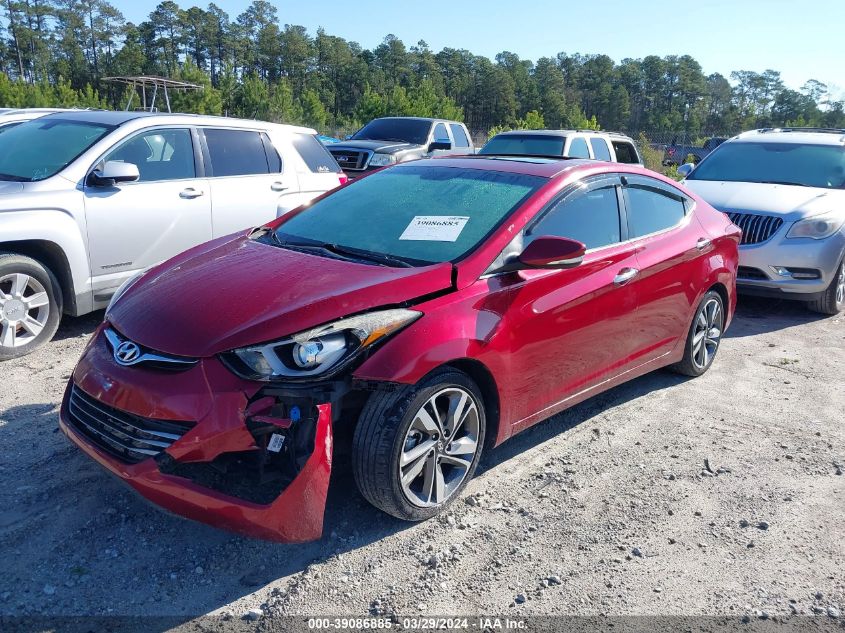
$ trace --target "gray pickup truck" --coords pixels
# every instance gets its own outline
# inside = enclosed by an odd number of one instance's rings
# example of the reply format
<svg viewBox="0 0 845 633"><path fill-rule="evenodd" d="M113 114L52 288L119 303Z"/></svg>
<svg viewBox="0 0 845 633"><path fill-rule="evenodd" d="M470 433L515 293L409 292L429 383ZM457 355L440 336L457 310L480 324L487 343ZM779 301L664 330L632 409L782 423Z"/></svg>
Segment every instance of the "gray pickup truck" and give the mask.
<svg viewBox="0 0 845 633"><path fill-rule="evenodd" d="M397 163L439 154L475 154L475 148L466 127L460 122L431 118L405 117L386 117L373 120L344 141L326 147L349 178L354 178L373 170Z"/></svg>

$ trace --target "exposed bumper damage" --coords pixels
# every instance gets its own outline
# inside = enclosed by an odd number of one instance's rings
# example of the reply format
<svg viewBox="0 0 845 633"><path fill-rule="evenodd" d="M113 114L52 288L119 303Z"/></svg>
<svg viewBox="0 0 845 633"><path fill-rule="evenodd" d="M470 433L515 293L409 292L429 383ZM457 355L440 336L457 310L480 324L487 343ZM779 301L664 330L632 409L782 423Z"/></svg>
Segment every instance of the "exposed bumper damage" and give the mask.
<svg viewBox="0 0 845 633"><path fill-rule="evenodd" d="M122 367L115 363L100 328L85 351L65 392L60 415L60 428L81 449L148 500L179 515L253 537L284 542L303 542L320 538L332 463L333 419L340 411L339 401L348 387L335 383L316 388L269 388L235 377L216 358L204 359L186 371L168 372ZM134 380L123 379L132 371Z"/></svg>

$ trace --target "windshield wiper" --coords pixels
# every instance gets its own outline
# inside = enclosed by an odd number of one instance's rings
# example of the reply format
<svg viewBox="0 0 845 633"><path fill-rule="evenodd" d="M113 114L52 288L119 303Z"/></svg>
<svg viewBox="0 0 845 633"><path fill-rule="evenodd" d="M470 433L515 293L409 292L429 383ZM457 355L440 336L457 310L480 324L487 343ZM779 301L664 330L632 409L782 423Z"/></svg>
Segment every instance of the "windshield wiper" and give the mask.
<svg viewBox="0 0 845 633"><path fill-rule="evenodd" d="M411 263L401 258L385 254L333 244L323 244L322 247L329 251L337 254L350 256L375 262L385 266L400 267L404 268L413 267Z"/></svg>
<svg viewBox="0 0 845 633"><path fill-rule="evenodd" d="M24 177L10 174L6 174L0 173L0 181L25 182L31 181L31 178Z"/></svg>
<svg viewBox="0 0 845 633"><path fill-rule="evenodd" d="M776 184L780 185L797 186L805 187L810 186L802 183L785 181L769 180L765 181L756 181L762 184Z"/></svg>

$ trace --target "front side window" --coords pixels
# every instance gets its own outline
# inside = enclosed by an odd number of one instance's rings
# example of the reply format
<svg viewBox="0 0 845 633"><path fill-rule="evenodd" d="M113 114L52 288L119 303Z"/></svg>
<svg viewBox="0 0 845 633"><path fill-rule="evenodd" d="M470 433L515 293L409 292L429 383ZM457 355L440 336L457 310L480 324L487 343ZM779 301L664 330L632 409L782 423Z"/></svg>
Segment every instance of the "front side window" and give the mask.
<svg viewBox="0 0 845 633"><path fill-rule="evenodd" d="M211 176L216 177L251 175L263 175L269 173L269 167L261 135L256 131L206 128L204 132L210 158Z"/></svg>
<svg viewBox="0 0 845 633"><path fill-rule="evenodd" d="M530 237L548 235L573 239L584 243L589 250L621 242L620 215L616 187L610 184L599 188L579 191L566 197L549 210L526 234Z"/></svg>
<svg viewBox="0 0 845 633"><path fill-rule="evenodd" d="M130 163L137 166L140 176L138 182L146 182L196 178L193 144L190 131L186 129L160 129L145 132L137 135L119 145L105 156L103 160Z"/></svg>
<svg viewBox="0 0 845 633"><path fill-rule="evenodd" d="M610 152L606 142L603 138L595 137L590 138L590 144L592 148L595 159L603 161L610 161L612 160Z"/></svg>
<svg viewBox="0 0 845 633"><path fill-rule="evenodd" d="M589 150L585 139L581 137L577 137L572 139L567 156L574 158L584 158L589 159L590 157Z"/></svg>
<svg viewBox="0 0 845 633"><path fill-rule="evenodd" d="M679 195L674 195L664 190L650 187L646 184L632 184L626 188L628 202L627 209L629 232L631 238L635 238L671 228L679 224L685 216L685 208L684 199Z"/></svg>
<svg viewBox="0 0 845 633"><path fill-rule="evenodd" d="M470 251L483 240L535 191L546 182L545 178L530 175L430 165L408 164L378 172L335 191L285 221L278 227L275 241L294 246L298 243L329 244L397 257L416 263L455 261Z"/></svg>
<svg viewBox="0 0 845 633"><path fill-rule="evenodd" d="M688 176L688 180L698 180L767 183L838 189L845 189L845 148L841 145L816 145L796 143L766 142L728 142L722 144L715 150Z"/></svg>
<svg viewBox="0 0 845 633"><path fill-rule="evenodd" d="M450 124L450 128L455 142L455 146L461 148L466 148L470 146L469 140L462 125L458 124Z"/></svg>
<svg viewBox="0 0 845 633"><path fill-rule="evenodd" d="M410 118L383 118L373 120L362 128L351 137L352 140L373 140L403 142L420 145L427 143L431 126L430 121Z"/></svg>
<svg viewBox="0 0 845 633"><path fill-rule="evenodd" d="M0 181L33 181L42 180L52 176L66 167L87 150L113 130L114 126L48 116L16 125L0 134Z"/></svg>
<svg viewBox="0 0 845 633"><path fill-rule="evenodd" d="M439 122L434 129L434 142L445 142L449 144L450 140L445 124Z"/></svg>
<svg viewBox="0 0 845 633"><path fill-rule="evenodd" d="M545 156L562 156L566 138L562 136L548 136L533 134L503 134L495 136L485 144L478 153L484 155L512 155Z"/></svg>

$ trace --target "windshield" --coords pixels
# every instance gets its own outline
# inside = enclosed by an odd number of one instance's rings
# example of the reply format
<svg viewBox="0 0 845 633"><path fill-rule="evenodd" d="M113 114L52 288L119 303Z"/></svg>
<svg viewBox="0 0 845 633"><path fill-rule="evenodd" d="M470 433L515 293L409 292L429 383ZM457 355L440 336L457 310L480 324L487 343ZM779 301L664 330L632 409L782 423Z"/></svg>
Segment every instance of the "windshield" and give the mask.
<svg viewBox="0 0 845 633"><path fill-rule="evenodd" d="M566 137L558 136L524 135L507 134L493 137L478 153L485 155L528 155L551 156L562 156Z"/></svg>
<svg viewBox="0 0 845 633"><path fill-rule="evenodd" d="M390 256L416 265L457 260L481 242L531 194L548 180L542 177L502 172L428 165L403 165L381 171L353 183L317 201L279 226L276 231L276 241L285 244L325 244Z"/></svg>
<svg viewBox="0 0 845 633"><path fill-rule="evenodd" d="M16 125L0 133L0 180L27 181L43 180L59 172L76 159L80 155L114 128L108 125L50 117L44 117Z"/></svg>
<svg viewBox="0 0 845 633"><path fill-rule="evenodd" d="M845 188L845 146L766 142L730 142L723 144L713 152L688 176L688 180L699 180L788 184L824 188Z"/></svg>
<svg viewBox="0 0 845 633"><path fill-rule="evenodd" d="M430 121L408 118L384 118L371 121L352 136L352 140L376 140L404 142L421 145L427 142L431 125Z"/></svg>

